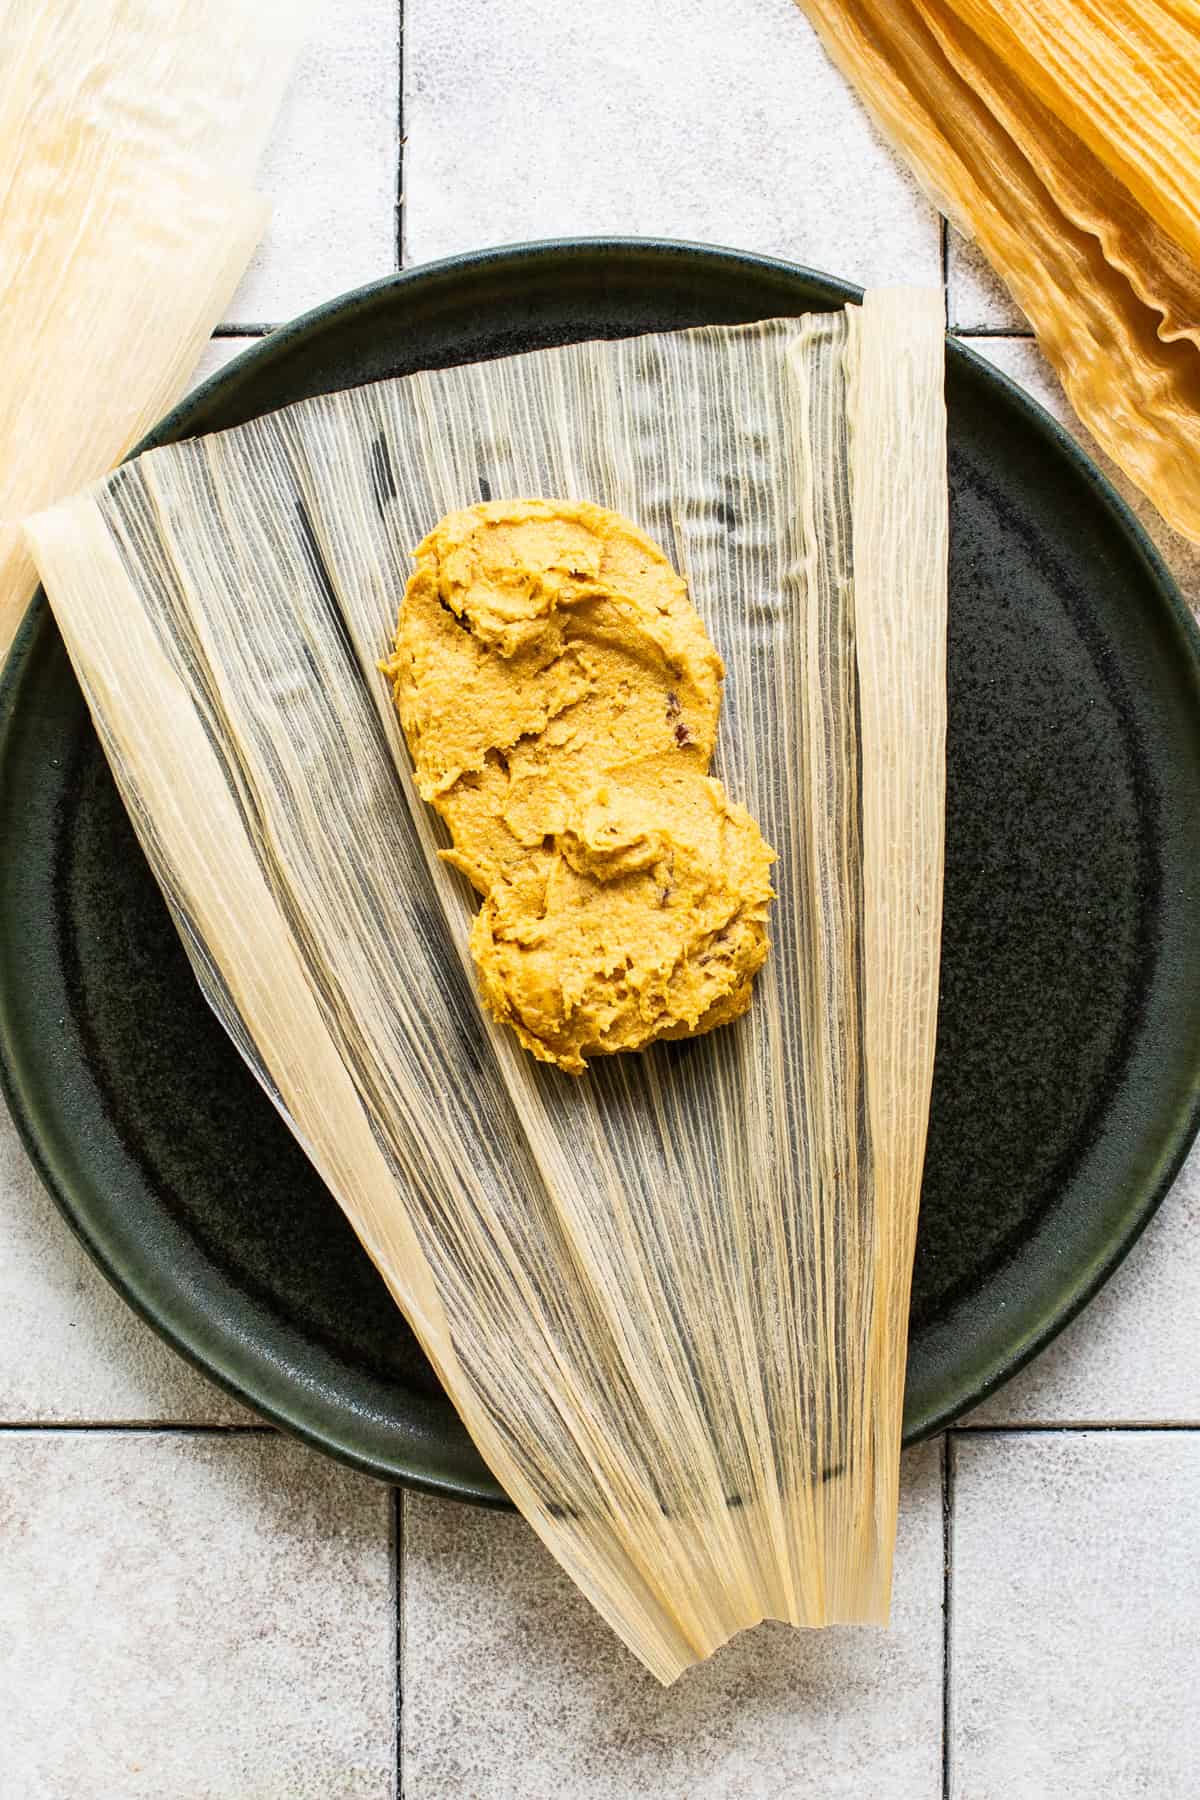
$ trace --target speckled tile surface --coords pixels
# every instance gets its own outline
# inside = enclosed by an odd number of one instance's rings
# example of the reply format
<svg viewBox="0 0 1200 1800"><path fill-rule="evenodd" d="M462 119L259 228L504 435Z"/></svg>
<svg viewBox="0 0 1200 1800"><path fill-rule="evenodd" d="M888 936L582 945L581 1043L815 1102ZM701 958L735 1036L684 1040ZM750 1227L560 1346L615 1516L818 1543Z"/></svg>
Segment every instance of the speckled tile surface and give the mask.
<svg viewBox="0 0 1200 1800"><path fill-rule="evenodd" d="M637 234L714 241L777 254L853 279L939 280L940 244L937 216L875 133L790 0L610 0L601 9L585 0L507 0L500 10L463 0L405 0L406 258L416 261L493 243L566 234Z"/></svg>
<svg viewBox="0 0 1200 1800"><path fill-rule="evenodd" d="M258 188L272 199L272 214L264 238L226 312L227 319L239 323L283 321L347 289L389 273L396 265L399 150L398 85L399 12L394 0L316 0L309 8L312 26L259 171Z"/></svg>
<svg viewBox="0 0 1200 1800"><path fill-rule="evenodd" d="M205 1437L133 1433L0 1434L0 1793L10 1800L387 1800L394 1794L394 1631L391 1608L390 1497L386 1489L334 1467L273 1434Z"/></svg>
<svg viewBox="0 0 1200 1800"><path fill-rule="evenodd" d="M948 232L947 259L948 316L953 329L1029 330L1028 322L973 241L963 237L951 227Z"/></svg>
<svg viewBox="0 0 1200 1800"><path fill-rule="evenodd" d="M184 1362L130 1311L95 1268L66 1225L31 1168L6 1113L0 1105L0 1422L119 1421L249 1422L252 1416Z"/></svg>
<svg viewBox="0 0 1200 1800"><path fill-rule="evenodd" d="M1200 1749L1196 1696L1200 1654L1200 1581L1195 1554L1196 1499L1200 1491L1200 1435L1163 1432L960 1437L954 1448L953 1586L950 1643L950 1800L1194 1800Z"/></svg>
<svg viewBox="0 0 1200 1800"><path fill-rule="evenodd" d="M888 1631L846 1630L806 1633L771 1624L747 1634L665 1692L619 1644L521 1521L412 1496L406 1500L404 1538L405 1647L403 1669L406 1800L534 1800L758 1800L787 1795L789 1800L933 1800L940 1792L942 1521L939 1447L932 1444L906 1458L893 1623Z"/></svg>

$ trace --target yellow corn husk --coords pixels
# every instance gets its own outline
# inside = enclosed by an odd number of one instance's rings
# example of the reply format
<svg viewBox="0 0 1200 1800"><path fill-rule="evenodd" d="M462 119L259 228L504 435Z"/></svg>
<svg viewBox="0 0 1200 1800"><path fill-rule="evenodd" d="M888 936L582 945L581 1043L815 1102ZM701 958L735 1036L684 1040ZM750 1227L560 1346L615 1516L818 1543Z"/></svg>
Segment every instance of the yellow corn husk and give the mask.
<svg viewBox="0 0 1200 1800"><path fill-rule="evenodd" d="M1200 541L1200 221L1193 199L1200 177L1195 68L1200 65L1200 15L1191 3L1098 6L1093 0L1068 0L1051 7L1028 0L798 0L834 59L950 219L979 245L1028 317L1078 413L1102 446L1180 532Z"/></svg>
<svg viewBox="0 0 1200 1800"><path fill-rule="evenodd" d="M535 1530L625 1641L664 1682L766 1615L804 1625L885 1619L890 1592L909 1291L933 1058L940 934L945 734L946 497L941 294L869 293L862 310L560 348L412 377L308 401L233 431L152 452L29 523L30 542L113 769L208 998L335 1194L410 1320L482 1453ZM379 659L388 649L411 550L435 520L481 494L591 499L631 517L671 555L728 666L716 767L778 851L772 951L743 1020L692 1041L597 1061L581 1080L534 1061L478 1006L467 945L474 902L417 790Z"/></svg>
<svg viewBox="0 0 1200 1800"><path fill-rule="evenodd" d="M951 0L951 11L1048 113L1074 133L1104 168L1193 263L1200 263L1200 218L1194 185L1200 164L1200 9L1186 3L1174 9L1149 1L1072 0L1071 5L1045 0Z"/></svg>
<svg viewBox="0 0 1200 1800"><path fill-rule="evenodd" d="M268 207L250 188L253 170L282 95L295 34L295 15L279 1L249 8L230 0L68 0L56 5L0 0L0 142L4 148L0 203L0 602L0 661L6 653L37 579L20 531L20 518L106 472L179 397L262 232Z"/></svg>

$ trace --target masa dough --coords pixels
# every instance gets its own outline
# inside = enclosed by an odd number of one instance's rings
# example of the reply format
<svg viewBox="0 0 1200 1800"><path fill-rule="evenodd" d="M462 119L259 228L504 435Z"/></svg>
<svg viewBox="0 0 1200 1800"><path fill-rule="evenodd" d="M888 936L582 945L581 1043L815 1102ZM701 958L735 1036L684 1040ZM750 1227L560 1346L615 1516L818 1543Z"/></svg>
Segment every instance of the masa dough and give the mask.
<svg viewBox="0 0 1200 1800"><path fill-rule="evenodd" d="M484 896L470 939L485 1001L535 1056L578 1074L589 1055L636 1049L657 1038L690 1036L733 1020L749 1006L753 976L766 958L771 852L750 815L706 774L715 741L724 669L680 578L662 552L627 519L593 505L553 499L485 503L444 517L421 543L402 606L389 674L421 794L446 820L454 846L443 853Z"/></svg>

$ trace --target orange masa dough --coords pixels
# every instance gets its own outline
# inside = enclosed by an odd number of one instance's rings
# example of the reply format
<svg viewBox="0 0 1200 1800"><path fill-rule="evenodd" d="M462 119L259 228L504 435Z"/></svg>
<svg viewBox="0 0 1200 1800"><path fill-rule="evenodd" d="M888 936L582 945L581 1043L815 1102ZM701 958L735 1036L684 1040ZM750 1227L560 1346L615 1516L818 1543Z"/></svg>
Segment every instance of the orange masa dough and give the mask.
<svg viewBox="0 0 1200 1800"><path fill-rule="evenodd" d="M754 976L767 955L771 852L750 815L707 773L717 730L723 667L680 578L660 549L624 517L588 503L535 499L485 503L444 517L418 547L400 614L393 656L386 664L421 794L447 822L454 848L443 853L484 896L470 938L484 1000L533 1055L579 1074L590 1056L640 1048L655 1039L699 1034L736 1018L749 1006Z"/></svg>

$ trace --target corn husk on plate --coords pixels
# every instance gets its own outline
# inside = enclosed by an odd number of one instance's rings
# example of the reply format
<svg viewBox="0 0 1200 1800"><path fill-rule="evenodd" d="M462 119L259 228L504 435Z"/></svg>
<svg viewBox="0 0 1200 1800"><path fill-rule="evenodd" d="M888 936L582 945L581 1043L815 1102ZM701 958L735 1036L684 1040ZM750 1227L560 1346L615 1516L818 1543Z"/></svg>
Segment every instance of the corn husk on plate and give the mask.
<svg viewBox="0 0 1200 1800"><path fill-rule="evenodd" d="M885 1621L890 1597L909 1288L934 1054L943 861L947 517L942 294L928 289L868 292L861 305L785 319L563 346L321 395L231 431L157 449L25 523L31 547L117 782L207 998L369 1250L485 1459L540 1536L626 1642L664 1682L763 1617L804 1625ZM472 504L482 488L503 508L537 493L618 508L668 546L727 661L720 766L778 847L773 953L738 1024L634 1057L598 1058L582 1081L537 1063L476 1004L466 949L474 908L460 874L441 858L379 668L412 552L431 520ZM702 701L664 635L661 595L635 615L637 564L655 553L645 539L589 627L565 602L553 615L560 648L531 653L528 702L497 741L519 796L519 745L532 723L583 735L576 683L594 650L570 635L638 616L687 720ZM653 920L661 920L679 858L713 851L655 851ZM607 925L608 969L625 948Z"/></svg>
<svg viewBox="0 0 1200 1800"><path fill-rule="evenodd" d="M1195 967L1194 816L1183 804L1197 759L1195 643L1166 579L1118 503L1042 422L960 357L951 372L951 420L964 428L954 470L957 576L952 580L947 915L940 1043L909 1377L908 1427L928 1429L1015 1365L1087 1295L1145 1218L1191 1134L1196 1029L1164 967ZM6 693L5 800L24 776L24 805L9 817L5 892L4 1023L10 1093L32 1146L70 1213L134 1301L207 1366L269 1411L366 1467L485 1498L496 1494L315 1185L202 1012L129 841L46 620L28 631ZM209 425L405 366L710 318L787 316L840 298L833 287L775 265L676 248L579 246L518 253L424 273L347 302L257 353L257 366L211 390ZM39 1008L70 1021L51 1079ZM70 772L29 784L31 764L44 768L47 730ZM663 1642L652 1656L667 1675L687 1654ZM33 956L46 975L34 990L14 977ZM687 1512L679 1477L663 1514ZM113 904L126 929L96 925Z"/></svg>

